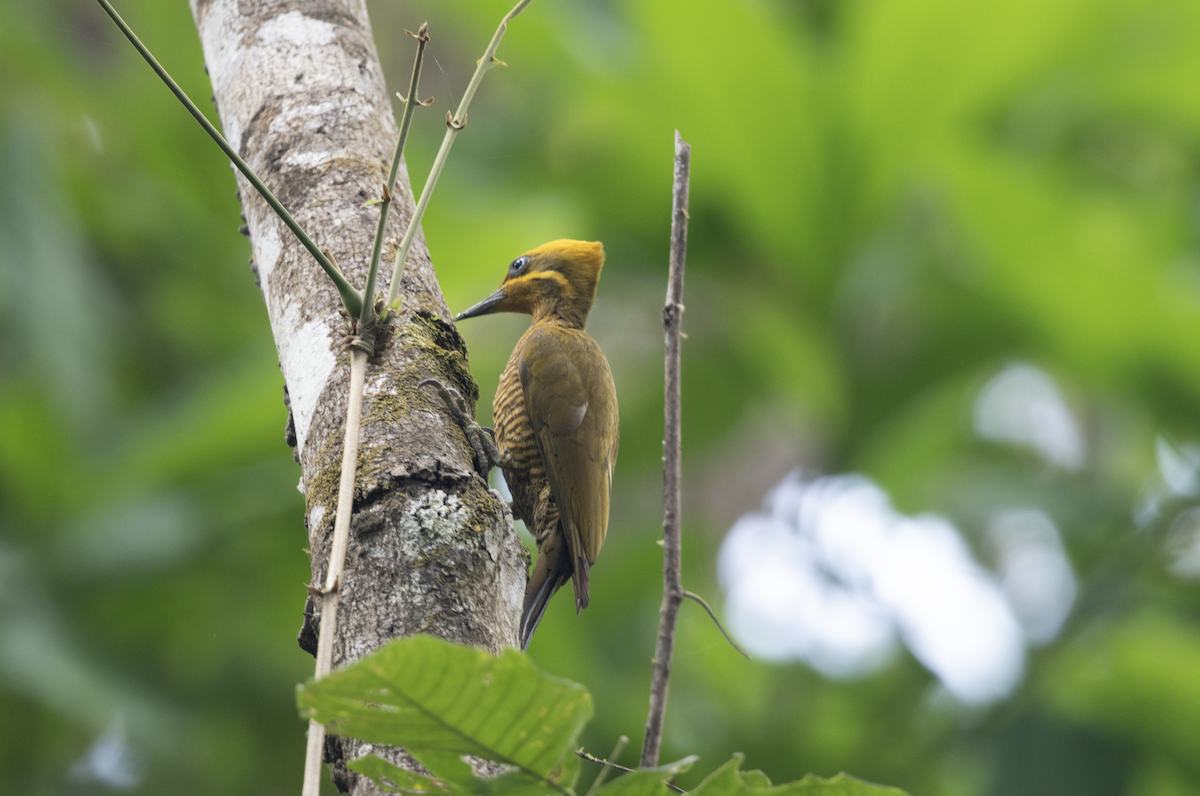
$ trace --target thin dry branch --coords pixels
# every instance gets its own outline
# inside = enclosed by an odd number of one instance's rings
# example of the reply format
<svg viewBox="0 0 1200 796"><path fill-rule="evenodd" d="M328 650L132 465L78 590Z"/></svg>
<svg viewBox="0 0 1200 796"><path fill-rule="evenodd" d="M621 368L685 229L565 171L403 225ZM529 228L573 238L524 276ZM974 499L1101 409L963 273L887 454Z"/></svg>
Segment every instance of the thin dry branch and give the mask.
<svg viewBox="0 0 1200 796"><path fill-rule="evenodd" d="M634 772L636 770L594 756L582 749L576 750L576 755L583 759L603 766L607 769L612 769L628 773ZM687 791L668 781L663 783L667 787L676 792L687 796Z"/></svg>
<svg viewBox="0 0 1200 796"><path fill-rule="evenodd" d="M321 618L314 679L319 680L331 671L334 634L336 626L339 584L343 571L348 543L361 425L361 415L368 354L359 347L351 347L351 379L341 474L333 540L324 587L321 591ZM303 796L319 796L321 769L325 731L322 724L310 719L307 742Z"/></svg>
<svg viewBox="0 0 1200 796"><path fill-rule="evenodd" d="M628 736L621 735L618 740L608 758L612 763L606 765L600 770L584 796L592 796L602 786L612 767L629 740Z"/></svg>
<svg viewBox="0 0 1200 796"><path fill-rule="evenodd" d="M427 21L420 26L417 33L405 32L417 40L418 44L407 98L397 95L405 104L396 146L387 181L383 188L379 221L371 255L362 311L359 317L360 323L365 329L375 316L374 299L378 269L390 206L392 201L392 192L396 187L396 180L415 108L419 106L425 107L432 103L432 97L423 102L418 99L419 82L425 49L429 41L428 26ZM388 316L389 310L385 308L380 314L385 320Z"/></svg>
<svg viewBox="0 0 1200 796"><path fill-rule="evenodd" d="M393 272L385 305L391 308L399 291L401 277L409 250L442 171L451 148L459 132L466 127L468 108L485 73L494 64L503 64L494 57L509 22L524 10L532 0L520 0L503 18L480 60L456 111L452 115L449 111L446 118L447 130L406 231L396 250Z"/></svg>
<svg viewBox="0 0 1200 796"><path fill-rule="evenodd" d="M650 706L640 764L644 768L656 767L658 763L668 691L671 662L678 612L685 594L681 581L681 468L681 398L680 375L681 324L684 307L682 303L687 236L690 147L676 130L671 241L668 289L663 314L665 343L664 530L664 592L654 662L650 699Z"/></svg>

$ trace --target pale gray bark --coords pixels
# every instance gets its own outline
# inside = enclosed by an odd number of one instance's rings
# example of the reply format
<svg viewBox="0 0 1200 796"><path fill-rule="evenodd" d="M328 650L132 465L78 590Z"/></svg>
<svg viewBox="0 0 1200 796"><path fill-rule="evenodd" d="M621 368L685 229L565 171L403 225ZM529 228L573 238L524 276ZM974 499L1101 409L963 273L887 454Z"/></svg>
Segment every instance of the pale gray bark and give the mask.
<svg viewBox="0 0 1200 796"><path fill-rule="evenodd" d="M442 298L423 235L417 234L402 281L403 306L392 337L368 369L351 541L341 591L334 665L356 660L392 638L423 631L496 652L515 644L528 562L505 504L473 471L469 446L433 390L415 386L428 376L441 379L475 401L479 391L468 369L465 348ZM190 0L225 136L321 247L329 249L353 285L363 286L379 208L362 203L380 197L397 131L363 0ZM294 438L304 497L314 584L323 582L335 512L350 361L341 344L347 328L334 287L299 243L239 173L238 186L254 254L255 274L264 296L290 400L289 439ZM384 254L385 265L415 207L407 172L400 168ZM376 793L368 780L357 780L353 793ZM314 638L310 609L300 641ZM347 743L346 756L353 760L357 748ZM387 289L385 267L379 288Z"/></svg>

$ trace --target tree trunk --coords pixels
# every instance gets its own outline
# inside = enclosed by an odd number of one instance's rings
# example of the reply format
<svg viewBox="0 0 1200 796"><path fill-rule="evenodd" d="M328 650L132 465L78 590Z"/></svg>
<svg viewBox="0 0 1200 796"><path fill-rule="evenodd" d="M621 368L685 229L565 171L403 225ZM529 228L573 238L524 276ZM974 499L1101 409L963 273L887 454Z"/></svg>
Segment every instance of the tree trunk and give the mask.
<svg viewBox="0 0 1200 796"><path fill-rule="evenodd" d="M442 297L422 233L417 233L403 277L401 314L368 369L350 545L341 587L334 665L354 661L394 637L423 632L496 652L515 644L528 562L504 503L473 470L469 445L434 390L416 385L431 376L458 388L472 403L479 397L462 342ZM363 0L190 0L226 137L320 246L331 251L352 284L363 287L379 208L362 204L380 197L398 132ZM325 579L335 512L349 377L349 357L342 344L347 328L336 290L310 256L242 176L235 175L253 250L252 268L264 296L290 403L288 436L300 464L314 585ZM386 292L393 250L414 210L413 195L405 167L396 183L379 286ZM315 651L316 631L310 599L300 642ZM377 793L368 780L350 776L352 793ZM353 760L362 750L346 741L345 757Z"/></svg>

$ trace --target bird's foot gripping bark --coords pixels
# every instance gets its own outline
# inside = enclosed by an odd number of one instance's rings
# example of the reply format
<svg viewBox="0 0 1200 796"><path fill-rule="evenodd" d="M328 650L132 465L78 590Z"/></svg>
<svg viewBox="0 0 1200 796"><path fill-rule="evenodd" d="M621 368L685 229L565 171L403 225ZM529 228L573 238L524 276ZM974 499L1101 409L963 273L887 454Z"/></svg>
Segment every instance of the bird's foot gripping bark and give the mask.
<svg viewBox="0 0 1200 796"><path fill-rule="evenodd" d="M445 385L437 379L430 378L421 382L418 387L434 385L454 420L460 427L474 452L474 466L478 474L487 482L491 467L500 466L500 453L494 441L492 429L481 427L470 414L466 401L456 389Z"/></svg>

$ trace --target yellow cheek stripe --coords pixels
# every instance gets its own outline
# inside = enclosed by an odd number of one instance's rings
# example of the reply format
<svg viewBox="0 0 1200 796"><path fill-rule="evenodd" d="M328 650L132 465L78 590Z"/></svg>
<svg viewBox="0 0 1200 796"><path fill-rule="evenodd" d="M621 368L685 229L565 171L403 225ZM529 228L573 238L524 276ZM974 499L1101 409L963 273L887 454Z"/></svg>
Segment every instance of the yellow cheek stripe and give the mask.
<svg viewBox="0 0 1200 796"><path fill-rule="evenodd" d="M569 298L573 297L575 292L569 280L563 274L553 271L539 271L526 274L507 282L509 288L518 291L525 287L532 288L535 280L549 280L555 282L562 296Z"/></svg>

